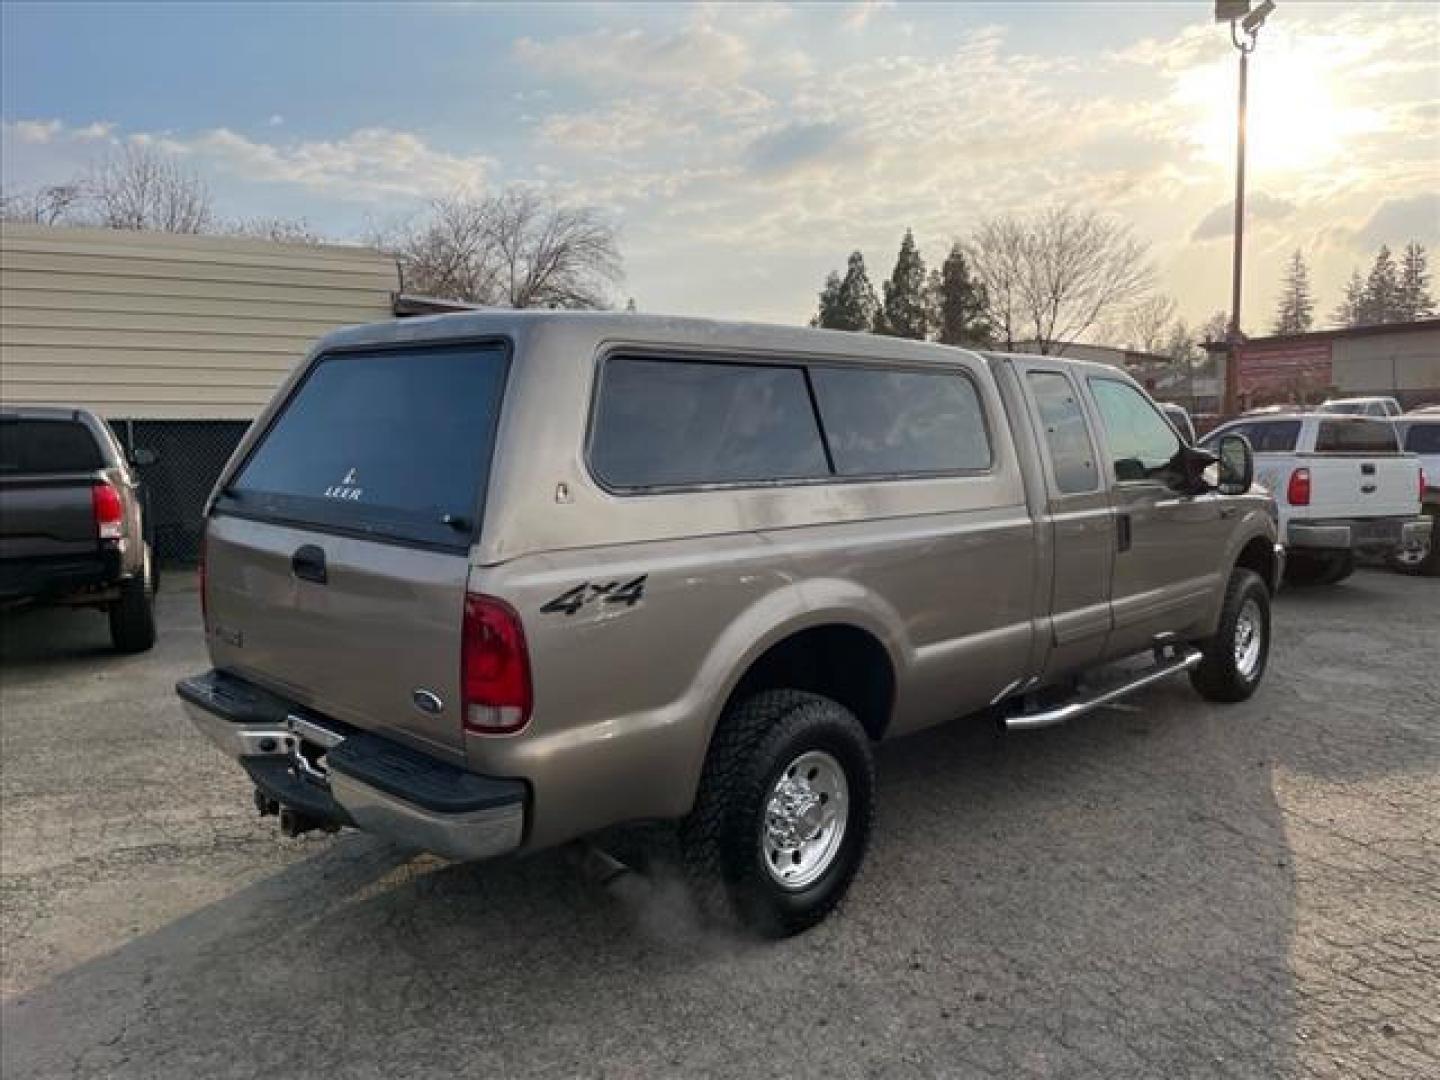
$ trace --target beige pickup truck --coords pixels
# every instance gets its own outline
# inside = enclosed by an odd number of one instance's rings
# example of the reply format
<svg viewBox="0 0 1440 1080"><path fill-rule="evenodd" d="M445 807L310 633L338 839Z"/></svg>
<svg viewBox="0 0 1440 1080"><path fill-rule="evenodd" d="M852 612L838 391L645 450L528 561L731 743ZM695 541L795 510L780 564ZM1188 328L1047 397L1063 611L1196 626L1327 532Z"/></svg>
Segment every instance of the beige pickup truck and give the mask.
<svg viewBox="0 0 1440 1080"><path fill-rule="evenodd" d="M258 420L223 473L209 505L202 591L212 669L177 686L196 725L250 773L261 813L277 813L286 833L351 826L459 860L556 846L621 822L674 821L684 862L707 906L769 934L793 933L819 921L841 899L862 861L874 810L873 744L970 713L989 712L1019 731L1061 722L1182 671L1210 701L1241 701L1262 681L1270 640L1270 598L1282 571L1273 500L1251 484L1253 463L1244 438L1222 440L1214 455L1187 446L1135 382L1114 368L1048 357L991 355L880 336L604 313L479 312L344 329L321 341Z"/></svg>

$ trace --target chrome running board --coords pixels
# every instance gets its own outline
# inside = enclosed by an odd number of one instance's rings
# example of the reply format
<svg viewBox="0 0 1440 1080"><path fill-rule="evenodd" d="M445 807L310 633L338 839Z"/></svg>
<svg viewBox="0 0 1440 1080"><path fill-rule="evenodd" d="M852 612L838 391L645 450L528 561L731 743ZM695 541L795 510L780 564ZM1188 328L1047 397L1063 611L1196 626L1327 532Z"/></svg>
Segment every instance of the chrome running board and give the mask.
<svg viewBox="0 0 1440 1080"><path fill-rule="evenodd" d="M1196 667L1203 659L1202 653L1195 649L1189 649L1164 660L1157 659L1156 665L1118 685L1080 696L1060 706L1040 711L1025 711L1006 716L1004 721L1007 730L1022 731L1057 725L1089 712L1171 676Z"/></svg>

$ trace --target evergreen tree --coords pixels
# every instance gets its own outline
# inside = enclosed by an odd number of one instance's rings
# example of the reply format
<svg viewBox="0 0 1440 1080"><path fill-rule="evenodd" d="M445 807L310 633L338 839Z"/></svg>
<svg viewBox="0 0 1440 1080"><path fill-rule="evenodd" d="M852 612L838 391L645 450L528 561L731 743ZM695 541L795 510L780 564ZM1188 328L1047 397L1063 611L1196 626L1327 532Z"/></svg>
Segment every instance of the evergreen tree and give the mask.
<svg viewBox="0 0 1440 1080"><path fill-rule="evenodd" d="M1399 298L1399 314L1402 321L1412 321L1434 314L1434 302L1429 292L1429 279L1426 250L1418 243L1412 242L1407 245L1403 254L1400 275Z"/></svg>
<svg viewBox="0 0 1440 1080"><path fill-rule="evenodd" d="M1354 327L1362 324L1365 295L1365 287L1358 269L1352 269L1352 273L1346 285L1341 303L1335 310L1332 316L1333 321L1340 327Z"/></svg>
<svg viewBox="0 0 1440 1080"><path fill-rule="evenodd" d="M938 273L931 274L933 317L938 341L944 344L985 347L993 344L993 334L987 315L987 299L983 285L972 277L960 244L955 243Z"/></svg>
<svg viewBox="0 0 1440 1080"><path fill-rule="evenodd" d="M813 327L838 329L840 295L842 286L841 278L837 272L832 271L827 277L823 288L819 295L818 311L811 321Z"/></svg>
<svg viewBox="0 0 1440 1080"><path fill-rule="evenodd" d="M1301 251L1297 249L1293 254L1288 264L1272 330L1273 334L1289 334L1307 332L1312 327L1314 306L1308 271Z"/></svg>
<svg viewBox="0 0 1440 1080"><path fill-rule="evenodd" d="M1373 325L1397 321L1400 310L1400 285L1398 271L1388 245L1382 245L1366 280L1360 314L1360 325Z"/></svg>
<svg viewBox="0 0 1440 1080"><path fill-rule="evenodd" d="M823 328L853 331L868 331L872 329L880 306L865 267L862 252L856 251L849 256L847 270L843 278L832 272L819 296L819 309L811 324Z"/></svg>
<svg viewBox="0 0 1440 1080"><path fill-rule="evenodd" d="M892 274L884 286L883 324L877 324L876 331L894 336L922 340L928 337L930 320L927 299L927 281L924 262L916 246L911 229L906 229Z"/></svg>

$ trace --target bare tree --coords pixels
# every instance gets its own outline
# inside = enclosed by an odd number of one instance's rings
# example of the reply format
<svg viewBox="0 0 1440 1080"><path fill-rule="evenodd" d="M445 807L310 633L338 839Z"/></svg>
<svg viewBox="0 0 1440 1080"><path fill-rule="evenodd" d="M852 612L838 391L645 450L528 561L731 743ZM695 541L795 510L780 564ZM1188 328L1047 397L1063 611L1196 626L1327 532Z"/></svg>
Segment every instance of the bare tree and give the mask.
<svg viewBox="0 0 1440 1080"><path fill-rule="evenodd" d="M1124 333L1126 344L1137 351L1161 355L1171 337L1177 306L1172 298L1158 294L1146 298L1133 305L1124 315Z"/></svg>
<svg viewBox="0 0 1440 1080"><path fill-rule="evenodd" d="M122 150L109 156L93 167L86 186L100 224L105 227L178 233L200 233L210 231L213 221L211 198L207 187L198 174L186 168L174 157L152 146L128 142Z"/></svg>
<svg viewBox="0 0 1440 1080"><path fill-rule="evenodd" d="M1058 206L1026 217L995 217L983 223L973 236L968 249L977 274L986 287L992 323L1009 348L1022 340L1033 341L1044 355L1056 352L1101 322L1145 297L1154 285L1154 274L1146 247L1127 226L1091 211Z"/></svg>
<svg viewBox="0 0 1440 1080"><path fill-rule="evenodd" d="M402 265L406 292L486 304L499 304L499 264L492 238L493 229L488 201L459 196L433 201L427 215L376 231L371 240L375 247L394 253Z"/></svg>
<svg viewBox="0 0 1440 1080"><path fill-rule="evenodd" d="M433 202L427 215L376 236L378 246L394 252L404 265L405 286L408 291L484 304L513 307L592 308L607 306L609 290L622 279L621 259L613 227L594 208L566 206L533 189L512 188L495 195L481 196L458 195Z"/></svg>
<svg viewBox="0 0 1440 1080"><path fill-rule="evenodd" d="M596 209L589 207L568 207L530 189L513 188L495 197L495 241L500 254L506 301L510 307L595 308L606 306L608 289L623 277L615 231Z"/></svg>
<svg viewBox="0 0 1440 1080"><path fill-rule="evenodd" d="M318 245L328 242L323 236L312 228L306 219L291 219L278 217L260 216L230 223L222 230L229 235L287 243Z"/></svg>
<svg viewBox="0 0 1440 1080"><path fill-rule="evenodd" d="M1222 343L1228 340L1230 321L1229 317L1224 310L1217 310L1211 313L1201 325L1198 332L1200 342L1206 344Z"/></svg>
<svg viewBox="0 0 1440 1080"><path fill-rule="evenodd" d="M78 219L78 213L84 198L83 188L77 181L45 186L37 189L0 195L0 220L8 222L53 225Z"/></svg>

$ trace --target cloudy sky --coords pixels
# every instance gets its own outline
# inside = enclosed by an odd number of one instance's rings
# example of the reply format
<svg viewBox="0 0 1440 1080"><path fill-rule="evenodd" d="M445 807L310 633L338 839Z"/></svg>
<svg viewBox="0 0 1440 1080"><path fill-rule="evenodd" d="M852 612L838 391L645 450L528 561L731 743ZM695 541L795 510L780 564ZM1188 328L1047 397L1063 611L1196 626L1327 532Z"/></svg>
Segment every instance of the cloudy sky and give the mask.
<svg viewBox="0 0 1440 1080"><path fill-rule="evenodd" d="M5 190L62 180L121 140L151 140L181 155L208 180L223 214L294 216L348 240L454 190L526 181L605 208L620 226L629 294L646 310L799 322L809 317L823 275L860 247L877 279L888 273L901 232L911 226L931 260L984 216L1068 201L1123 216L1151 243L1164 285L1192 321L1228 304L1235 61L1225 28L1212 25L1208 0L1158 3L646 5L268 5L4 4L0 66ZM1280 0L1253 64L1247 304L1252 334L1268 323L1283 258L1300 246L1312 263L1322 315L1328 315L1352 266L1367 263L1377 245L1416 239L1440 250L1440 4L1304 3Z"/></svg>

